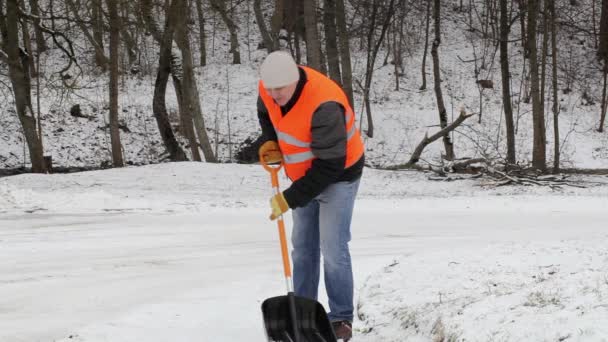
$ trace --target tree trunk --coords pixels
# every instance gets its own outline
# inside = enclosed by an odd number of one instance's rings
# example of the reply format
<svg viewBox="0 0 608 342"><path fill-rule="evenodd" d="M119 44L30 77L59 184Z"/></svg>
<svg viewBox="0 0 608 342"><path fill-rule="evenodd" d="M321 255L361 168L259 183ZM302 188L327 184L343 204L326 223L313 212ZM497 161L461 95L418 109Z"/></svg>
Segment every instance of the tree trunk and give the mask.
<svg viewBox="0 0 608 342"><path fill-rule="evenodd" d="M28 56L19 48L19 33L18 0L7 0L6 7L6 25L1 25L4 49L8 59L9 76L13 90L17 114L23 129L29 153L32 166L32 172L39 173L47 172L43 156L43 150L36 124L36 120L32 109L31 98L31 82L29 70Z"/></svg>
<svg viewBox="0 0 608 342"><path fill-rule="evenodd" d="M181 0L174 0L171 5L167 15L164 32L163 31L160 48L159 65L155 86L153 98L153 110L158 126L161 137L172 161L184 161L188 159L176 139L168 117L165 101L166 88L171 70L171 49L173 37L173 23L177 20L178 8L177 6Z"/></svg>
<svg viewBox="0 0 608 342"><path fill-rule="evenodd" d="M340 69L340 65L339 54L337 44L336 12L336 0L324 0L324 24L326 40L326 49L329 73L330 78L339 84L341 84L342 80Z"/></svg>
<svg viewBox="0 0 608 342"><path fill-rule="evenodd" d="M161 44L163 39L163 34L159 28L157 23L153 14L153 5L152 0L140 0L140 7L141 15L148 31L152 36L154 40Z"/></svg>
<svg viewBox="0 0 608 342"><path fill-rule="evenodd" d="M355 106L353 96L352 75L352 71L349 40L346 23L344 4L344 0L335 0L336 10L336 21L339 44L339 48L341 68L341 82L343 89L348 97L353 111L355 110Z"/></svg>
<svg viewBox="0 0 608 342"><path fill-rule="evenodd" d="M426 59L428 52L428 47L430 22L431 2L433 0L427 0L426 20L425 31L425 40L423 56L421 70L422 81L422 85L420 86L419 90L426 90Z"/></svg>
<svg viewBox="0 0 608 342"><path fill-rule="evenodd" d="M102 0L92 0L91 4L92 8L92 13L91 22L93 34L93 40L99 45L102 50L104 49L104 30L105 32L104 26L103 11Z"/></svg>
<svg viewBox="0 0 608 342"><path fill-rule="evenodd" d="M542 172L546 171L546 137L544 115L542 109L540 89L539 70L537 56L536 31L536 26L537 16L539 8L538 3L539 0L528 0L528 31L527 38L530 56L531 90L533 117L533 158L532 163L534 168Z"/></svg>
<svg viewBox="0 0 608 342"><path fill-rule="evenodd" d="M538 12L543 14L543 19L542 48L540 62L540 96L541 112L545 113L545 105L546 83L546 68L547 64L548 44L550 37L549 31L548 12L548 1L544 0L543 3L544 7L542 12Z"/></svg>
<svg viewBox="0 0 608 342"><path fill-rule="evenodd" d="M29 66L28 66L30 73L30 79L36 76L37 73L33 51L30 34L29 33L29 28L26 20L21 20L22 35L26 54L30 57L28 57Z"/></svg>
<svg viewBox="0 0 608 342"><path fill-rule="evenodd" d="M36 42L37 50L38 54L42 53L48 49L42 30L40 26L40 19L34 19L35 38ZM38 0L29 0L31 12L33 16L37 18L40 16L39 5Z"/></svg>
<svg viewBox="0 0 608 342"><path fill-rule="evenodd" d="M270 34L266 26L264 16L261 7L261 0L254 0L253 3L254 12L256 19L257 24L261 34L264 46L268 52L275 51L275 45L273 39Z"/></svg>
<svg viewBox="0 0 608 342"><path fill-rule="evenodd" d="M110 104L109 113L111 144L113 167L123 167L122 148L120 138L118 115L118 80L119 72L118 68L120 55L119 53L120 25L120 20L118 14L118 8L117 0L107 0L109 16L110 36L110 71L109 94L109 102Z"/></svg>
<svg viewBox="0 0 608 342"><path fill-rule="evenodd" d="M123 46L126 50L129 61L129 65L133 65L137 63L138 51L138 45L135 38L137 36L129 30L129 25L121 24L119 28L121 36L123 40ZM119 8L123 14L118 18L122 23L129 22L129 5L127 2L123 2L119 0Z"/></svg>
<svg viewBox="0 0 608 342"><path fill-rule="evenodd" d="M239 43L238 40L238 28L234 22L231 18L226 8L226 0L210 0L211 5L214 10L219 14L226 25L230 33L230 53L232 53L233 59L232 64L239 64L241 63Z"/></svg>
<svg viewBox="0 0 608 342"><path fill-rule="evenodd" d="M199 26L199 50L200 58L199 62L200 66L206 66L206 40L205 25L205 21L202 3L203 0L195 0Z"/></svg>
<svg viewBox="0 0 608 342"><path fill-rule="evenodd" d="M521 26L520 30L522 38L522 45L524 48L524 58L529 58L530 54L529 48L527 40L528 38L526 32L527 32L526 25L526 20L527 8L526 1L528 0L520 0L518 3L519 8L520 26Z"/></svg>
<svg viewBox="0 0 608 342"><path fill-rule="evenodd" d="M511 101L510 78L510 71L508 49L508 42L510 29L509 24L510 21L507 0L500 0L500 9L501 13L500 20L500 58L502 82L502 88L503 104L506 126L507 148L507 156L506 160L507 164L516 164L515 134L512 105Z"/></svg>
<svg viewBox="0 0 608 342"><path fill-rule="evenodd" d="M190 143L194 161L200 161L201 159L198 149L198 145L192 123L194 120L194 126L198 135L201 147L206 161L211 162L216 162L207 134L201 109L199 95L194 71L192 54L189 40L187 27L183 21L178 21L177 43L182 53L183 69L183 107L184 119L189 121L187 133L187 137Z"/></svg>
<svg viewBox="0 0 608 342"><path fill-rule="evenodd" d="M182 126L182 130L189 144L193 161L201 161L200 155L193 125L193 114L194 102L199 100L192 97L192 85L196 86L194 79L192 55L191 53L187 27L185 20L179 20L175 22L176 28L175 40L181 52L182 70L182 106L180 112ZM187 6L185 0L179 0L180 4L180 17L188 16Z"/></svg>
<svg viewBox="0 0 608 342"><path fill-rule="evenodd" d="M560 173L560 147L559 114L559 110L557 74L558 73L557 64L557 55L558 53L556 39L556 19L555 5L553 1L549 1L549 10L551 18L551 34L552 56L552 77L553 99L553 106L554 152L553 173Z"/></svg>
<svg viewBox="0 0 608 342"><path fill-rule="evenodd" d="M321 50L320 42L317 27L316 10L315 12L316 4L315 6L316 0L307 0L303 2L304 10L304 20L306 32L306 47L307 65L325 74L325 68L322 64L322 59L320 54Z"/></svg>
<svg viewBox="0 0 608 342"><path fill-rule="evenodd" d="M273 44L271 48L272 52L280 49L280 31L283 25L284 20L285 6L285 0L275 0L275 9L271 19L271 26L270 24L272 41Z"/></svg>
<svg viewBox="0 0 608 342"><path fill-rule="evenodd" d="M431 52L433 63L434 84L434 88L436 96L440 122L440 126L443 130L448 124L447 112L444 103L441 86L441 82L440 67L438 49L441 41L440 20L440 0L434 0L434 22L435 38L433 42ZM445 134L443 137L443 141L446 154L445 158L448 160L453 160L455 156L452 142L449 134Z"/></svg>
<svg viewBox="0 0 608 342"><path fill-rule="evenodd" d="M598 128L598 132L603 132L604 130L604 125L606 114L606 110L608 106L607 90L608 84L608 60L606 60L602 63L604 63L603 72L603 79L602 98L600 118L600 123Z"/></svg>
<svg viewBox="0 0 608 342"><path fill-rule="evenodd" d="M73 14L76 23L88 41L93 47L95 52L95 59L96 65L100 67L102 72L106 72L109 62L104 52L103 46L92 36L88 28L85 24L85 21L81 17L79 11L80 7L80 3L75 3L74 0L65 0L67 6Z"/></svg>
<svg viewBox="0 0 608 342"><path fill-rule="evenodd" d="M600 21L599 45L597 54L599 59L608 60L608 0L602 0L602 5Z"/></svg>
<svg viewBox="0 0 608 342"><path fill-rule="evenodd" d="M365 84L363 89L364 95L364 101L368 123L368 129L366 133L368 137L372 138L374 133L374 128L369 97L375 62L380 47L386 35L392 16L394 13L394 0L390 0L389 4L385 11L385 16L382 25L380 37L374 42L376 18L380 9L381 5L378 1L374 0L372 6L371 22L368 34L368 40L367 59L365 80Z"/></svg>

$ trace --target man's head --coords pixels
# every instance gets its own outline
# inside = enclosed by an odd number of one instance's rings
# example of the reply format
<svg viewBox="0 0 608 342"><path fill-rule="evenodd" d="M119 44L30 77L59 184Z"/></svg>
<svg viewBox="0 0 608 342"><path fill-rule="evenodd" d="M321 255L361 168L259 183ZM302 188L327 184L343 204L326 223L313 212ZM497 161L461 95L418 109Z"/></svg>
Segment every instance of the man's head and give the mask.
<svg viewBox="0 0 608 342"><path fill-rule="evenodd" d="M299 80L299 71L295 62L289 53L282 51L275 51L268 55L260 67L260 76L264 87L268 93L278 105L283 106L289 101L295 92L296 87Z"/></svg>

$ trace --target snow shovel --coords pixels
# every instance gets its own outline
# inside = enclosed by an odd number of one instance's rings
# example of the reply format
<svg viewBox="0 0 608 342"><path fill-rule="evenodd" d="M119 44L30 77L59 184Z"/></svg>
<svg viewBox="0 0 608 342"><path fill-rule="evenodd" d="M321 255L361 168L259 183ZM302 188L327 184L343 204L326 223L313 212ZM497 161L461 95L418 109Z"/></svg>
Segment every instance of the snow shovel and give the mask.
<svg viewBox="0 0 608 342"><path fill-rule="evenodd" d="M263 313L266 334L268 342L337 342L336 338L326 312L321 304L314 300L294 295L294 291L283 218L282 214L277 220L285 280L287 287L287 295L268 298L262 304L261 308ZM266 163L262 155L260 155L260 161L265 169L271 174L271 183L275 194L279 194L278 173L283 165L271 166Z"/></svg>

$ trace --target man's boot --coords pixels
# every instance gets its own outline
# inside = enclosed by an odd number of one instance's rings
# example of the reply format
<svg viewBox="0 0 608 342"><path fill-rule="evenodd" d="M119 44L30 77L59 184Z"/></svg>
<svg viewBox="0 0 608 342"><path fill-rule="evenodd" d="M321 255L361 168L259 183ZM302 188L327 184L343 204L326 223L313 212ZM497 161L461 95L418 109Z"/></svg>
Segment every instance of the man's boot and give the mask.
<svg viewBox="0 0 608 342"><path fill-rule="evenodd" d="M334 330L334 332L338 340L342 340L344 342L348 342L352 337L352 323L349 321L344 320L346 321L336 321L332 322L332 326Z"/></svg>

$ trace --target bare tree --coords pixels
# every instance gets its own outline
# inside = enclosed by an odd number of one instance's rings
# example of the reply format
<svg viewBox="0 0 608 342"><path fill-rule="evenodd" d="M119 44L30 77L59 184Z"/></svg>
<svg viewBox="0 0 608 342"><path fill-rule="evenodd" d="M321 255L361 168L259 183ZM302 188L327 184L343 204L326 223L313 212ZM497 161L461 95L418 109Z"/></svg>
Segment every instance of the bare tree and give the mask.
<svg viewBox="0 0 608 342"><path fill-rule="evenodd" d="M425 40L424 49L421 68L422 84L418 90L426 90L426 59L428 52L429 31L430 24L431 0L427 0L426 13L425 36Z"/></svg>
<svg viewBox="0 0 608 342"><path fill-rule="evenodd" d="M166 15L164 33L163 31L160 47L159 66L155 86L153 98L153 111L159 130L162 139L171 160L176 161L183 161L188 159L176 139L171 126L167 112L165 100L166 88L171 70L171 49L173 38L175 21L178 20L180 0L173 0Z"/></svg>
<svg viewBox="0 0 608 342"><path fill-rule="evenodd" d="M95 53L95 59L96 65L100 67L102 72L106 72L109 62L102 45L95 38L91 33L89 29L85 23L87 22L81 17L80 11L81 7L80 0L65 0L67 6L71 12L74 17L74 21L86 38L89 43L93 46Z"/></svg>
<svg viewBox="0 0 608 342"><path fill-rule="evenodd" d="M241 63L239 43L238 40L238 27L232 19L227 8L226 4L226 0L210 0L211 5L214 10L219 14L226 25L230 33L230 53L232 53L233 59L232 64L239 64Z"/></svg>
<svg viewBox="0 0 608 342"><path fill-rule="evenodd" d="M539 69L537 56L536 29L536 23L539 10L539 0L528 0L528 20L527 43L530 54L531 91L533 115L533 168L543 172L546 170L546 136L544 116L542 108L540 89Z"/></svg>
<svg viewBox="0 0 608 342"><path fill-rule="evenodd" d="M256 18L256 22L260 31L264 45L269 51L273 50L274 44L273 40L266 26L263 13L261 7L261 0L254 0L253 3L254 13Z"/></svg>
<svg viewBox="0 0 608 342"><path fill-rule="evenodd" d="M507 155L506 162L509 164L515 164L516 160L515 137L515 132L511 99L510 78L510 71L508 49L508 43L510 28L510 17L507 5L507 0L500 0L500 43L499 41L502 84L503 107L505 117L507 144Z"/></svg>
<svg viewBox="0 0 608 342"><path fill-rule="evenodd" d="M604 60L608 59L608 0L602 0L602 5L600 21L599 44L597 53L599 58Z"/></svg>
<svg viewBox="0 0 608 342"><path fill-rule="evenodd" d="M30 8L32 15L35 19L33 20L35 32L35 37L37 48L38 54L47 50L48 48L45 41L43 32L40 26L40 17L39 4L38 0L29 0Z"/></svg>
<svg viewBox="0 0 608 342"><path fill-rule="evenodd" d="M549 1L549 11L551 19L550 21L551 31L552 59L552 77L553 99L553 119L554 141L554 150L553 173L560 173L560 147L559 114L559 110L557 74L558 73L557 64L557 58L558 52L556 38L557 34L556 29L556 23L557 19L556 16L555 5L553 1Z"/></svg>
<svg viewBox="0 0 608 342"><path fill-rule="evenodd" d="M188 34L188 30L185 21L181 20L177 22L177 32L176 41L182 53L183 81L183 97L184 121L188 121L188 128L187 137L190 143L193 159L199 161L201 160L198 150L199 145L196 140L192 126L193 121L204 157L207 162L217 162L210 143L201 109L198 88L195 77L192 54L190 46L190 40ZM186 2L182 3L183 8L182 15L186 15Z"/></svg>
<svg viewBox="0 0 608 342"><path fill-rule="evenodd" d="M319 36L317 26L317 22L315 6L315 0L308 0L303 2L304 10L304 21L306 29L306 47L307 65L324 73L325 73L325 67L322 62L321 49Z"/></svg>
<svg viewBox="0 0 608 342"><path fill-rule="evenodd" d="M391 0L385 10L384 17L382 19L381 33L377 40L375 40L376 20L381 14L379 13L382 6L382 0L374 0L372 4L372 11L370 19L370 24L368 32L367 56L365 80L365 83L363 87L364 102L366 111L366 115L368 123L368 128L366 133L369 138L373 137L374 131L374 126L371 109L370 98L370 92L375 62L378 52L386 34L387 30L390 25L391 19L394 12L394 4L395 0Z"/></svg>
<svg viewBox="0 0 608 342"><path fill-rule="evenodd" d="M433 61L434 88L437 101L440 123L440 127L443 129L448 126L447 112L445 106L442 93L441 84L440 66L438 49L441 42L441 32L440 28L441 14L441 7L440 0L434 0L434 25L435 37L432 46L431 53ZM446 154L445 157L448 160L453 160L455 157L453 145L449 134L447 132L443 137L443 141Z"/></svg>
<svg viewBox="0 0 608 342"><path fill-rule="evenodd" d="M352 78L352 71L349 40L346 26L346 22L344 4L344 0L335 0L336 10L336 21L339 44L340 59L341 67L341 83L343 88L349 99L351 106L354 109Z"/></svg>
<svg viewBox="0 0 608 342"><path fill-rule="evenodd" d="M602 100L600 117L600 121L598 129L599 132L603 132L606 113L608 105L608 97L607 93L608 81L608 0L602 0L602 6L600 24L600 35L598 51L598 57L603 65L602 71L603 73L603 79Z"/></svg>
<svg viewBox="0 0 608 342"><path fill-rule="evenodd" d="M16 110L25 136L32 165L32 172L38 173L42 173L46 172L46 166L44 162L43 151L42 145L36 122L35 115L32 108L31 95L31 82L28 59L31 57L20 48L19 33L19 5L18 0L7 0L6 5L6 21L4 21L4 15L0 14L3 22L0 22L0 29L2 32L2 47L3 51L0 54L2 61L8 64L9 75L14 95Z"/></svg>
<svg viewBox="0 0 608 342"><path fill-rule="evenodd" d="M200 58L199 63L202 67L206 65L206 54L207 56L206 46L205 20L202 4L203 0L195 0L196 4L196 8L199 26L199 52Z"/></svg>
<svg viewBox="0 0 608 342"><path fill-rule="evenodd" d="M195 103L199 101L198 96L194 99L193 92L193 87L196 87L193 69L193 61L188 33L187 25L185 20L178 20L174 23L176 24L175 40L181 52L182 70L181 77L182 75L182 108L181 115L182 131L188 141L193 161L201 161L198 145L193 126L193 115ZM185 0L180 0L179 16L183 18L188 16L188 8Z"/></svg>
<svg viewBox="0 0 608 342"><path fill-rule="evenodd" d="M335 0L324 0L324 17L323 15L326 41L326 48L329 74L330 78L339 84L341 84L342 80L340 69L340 63L337 42L336 12L336 5Z"/></svg>
<svg viewBox="0 0 608 342"><path fill-rule="evenodd" d="M119 71L118 64L119 56L120 20L118 14L118 7L117 0L107 0L109 16L110 36L110 71L109 94L109 101L110 105L109 112L111 146L113 166L118 167L124 166L122 155L122 147L120 139L118 116L118 77Z"/></svg>

